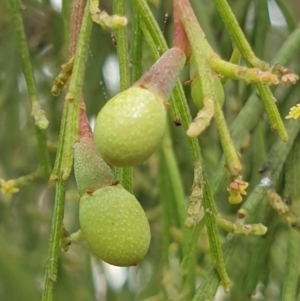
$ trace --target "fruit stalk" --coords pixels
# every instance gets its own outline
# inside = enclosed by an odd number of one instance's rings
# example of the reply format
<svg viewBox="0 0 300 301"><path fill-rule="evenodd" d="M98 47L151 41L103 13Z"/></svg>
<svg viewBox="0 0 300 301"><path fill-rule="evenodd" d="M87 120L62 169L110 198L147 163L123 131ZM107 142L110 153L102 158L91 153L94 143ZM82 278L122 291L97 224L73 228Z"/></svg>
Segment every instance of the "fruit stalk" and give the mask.
<svg viewBox="0 0 300 301"><path fill-rule="evenodd" d="M180 48L175 47L166 51L160 59L132 86L136 87L140 87L148 90L154 94L159 96L165 101L167 101L172 91L173 87L181 72L185 64L186 60L185 54Z"/></svg>
<svg viewBox="0 0 300 301"><path fill-rule="evenodd" d="M92 131L90 126L86 115L85 108L81 107L80 111L79 122L79 137L80 141L82 138L88 138L93 139L93 136ZM82 102L81 105L84 105L84 102L82 98Z"/></svg>
<svg viewBox="0 0 300 301"><path fill-rule="evenodd" d="M136 86L145 88L155 94L159 94L164 100L168 100L176 81L180 75L181 72L186 62L187 56L188 58L190 54L190 50L189 43L185 30L179 17L176 9L174 9L174 28L173 47L165 52L147 72L132 86Z"/></svg>
<svg viewBox="0 0 300 301"><path fill-rule="evenodd" d="M77 186L78 191L81 196L87 193L91 193L105 186L110 185L114 182L113 174L110 168L104 161L96 148L94 141L92 132L85 112L85 108L83 98L82 100L82 106L80 110L79 127L79 141L74 144L74 170Z"/></svg>
<svg viewBox="0 0 300 301"><path fill-rule="evenodd" d="M176 1L173 0L173 8L174 28L173 47L178 48L183 51L186 55L188 57L190 56L191 52L191 51L188 38L183 25L180 19L177 9L176 5Z"/></svg>
<svg viewBox="0 0 300 301"><path fill-rule="evenodd" d="M166 120L165 111L160 102L167 102L174 86L186 62L186 54L189 44L180 20L177 17L176 30L174 37L174 46L165 52L159 60L130 88L120 93L114 97L102 108L97 117L94 133L95 141L97 148L104 159L113 166L122 167L127 167L141 163L150 157L156 148L162 137L164 132Z"/></svg>

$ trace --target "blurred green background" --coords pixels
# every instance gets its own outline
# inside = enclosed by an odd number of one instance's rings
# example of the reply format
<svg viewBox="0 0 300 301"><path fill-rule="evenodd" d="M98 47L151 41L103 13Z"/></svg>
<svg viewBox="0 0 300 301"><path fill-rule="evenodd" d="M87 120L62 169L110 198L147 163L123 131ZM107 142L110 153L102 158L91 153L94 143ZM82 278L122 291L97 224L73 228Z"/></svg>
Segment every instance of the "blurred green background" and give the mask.
<svg viewBox="0 0 300 301"><path fill-rule="evenodd" d="M180 277L179 266L182 255L180 248L180 236L176 214L171 216L172 223L169 259L169 273L165 273L162 255L163 240L162 231L162 212L160 202L160 189L168 189L168 183L159 176L159 149L148 161L134 168L134 193L148 214L152 235L150 250L143 261L135 268L111 268L91 255L85 242L73 243L68 252L60 254L58 280L55 286L55 300L89 301L140 300L183 300L184 291ZM19 192L10 196L0 193L0 301L32 301L41 299L54 200L54 186L48 183L48 179L43 178L20 188ZM10 180L34 172L38 166L38 152L33 120L24 77L21 71L19 53L10 16L5 1L0 1L0 179ZM50 156L53 164L60 126L64 95L55 98L50 92L53 80L66 58L66 23L59 7L50 1L24 0L22 4L22 15L38 91L39 101L50 123L47 132ZM286 221L273 212L269 218L277 219L272 225L272 236L265 245L266 252L262 255L255 283L247 283L249 264L256 245L253 237L244 237L236 250L237 264L229 268L229 274L234 284L231 294L224 295L221 288L215 300L243 301L248 300L281 300L288 243L287 234L289 230ZM229 0L230 4L245 34L258 57L274 63L273 59L284 42L295 29L300 19L300 0L279 1L251 0ZM93 26L84 89L88 117L92 123L99 110L109 98L118 92L118 62L111 32L105 31L98 26ZM250 183L248 195L259 182L262 176L256 171L263 165L267 154L278 137L269 128L267 118L263 114L255 127L245 136L241 145L241 154L243 165L243 179ZM207 0L192 0L192 4L209 42L222 58L229 60L232 50L228 34L212 2ZM184 129L176 126L170 121L173 147L187 201L193 181L193 168ZM214 122L199 139L209 180L213 182L223 153ZM224 110L227 123L231 124L254 90L253 85L248 85L243 82L230 80L224 87L226 95ZM172 39L172 9L170 0L149 1L149 5L169 45ZM78 230L78 196L73 176L67 182L66 204L64 222L66 229L71 233ZM205 228L197 244L196 284L200 284L212 265ZM293 86L281 86L274 91L282 118L287 115L290 107L299 102L300 88L299 83ZM228 195L225 182L218 190L215 199L219 213L234 222L239 207L227 203ZM154 61L148 46L144 42L143 51L143 70L147 69ZM299 46L287 65L296 73L300 73ZM132 2L128 1L127 9L129 42L132 37ZM197 111L191 99L189 87L184 86L192 116L196 116ZM105 0L100 2L102 8L111 13L111 1ZM181 79L183 83L189 79L189 72L185 69ZM219 231L222 238L226 236L225 231ZM298 281L299 264L297 270L295 281Z"/></svg>

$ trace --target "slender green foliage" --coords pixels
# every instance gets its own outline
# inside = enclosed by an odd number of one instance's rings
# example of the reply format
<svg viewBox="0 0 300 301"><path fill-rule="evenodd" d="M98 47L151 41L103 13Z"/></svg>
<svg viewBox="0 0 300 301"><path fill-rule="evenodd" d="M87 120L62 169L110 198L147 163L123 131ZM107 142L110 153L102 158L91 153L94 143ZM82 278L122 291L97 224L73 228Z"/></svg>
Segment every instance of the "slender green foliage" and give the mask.
<svg viewBox="0 0 300 301"><path fill-rule="evenodd" d="M22 18L20 12L20 3L16 0L9 0L8 3L14 26L14 29L21 58L22 70L24 74L27 86L29 97L31 104L31 115L35 118L36 133L39 149L40 158L41 162L41 166L47 176L49 175L51 169L49 156L46 143L46 137L45 130L48 126L48 121L46 117L45 113L40 106L38 99L37 89L32 66L31 64L29 52L26 40Z"/></svg>
<svg viewBox="0 0 300 301"><path fill-rule="evenodd" d="M284 1L250 0L239 2L223 0L206 1L188 0L116 0L112 1L76 0L71 3L62 0L62 11L51 1L23 0L7 0L0 4L0 84L0 266L1 300L37 300L48 301L63 300L86 301L100 298L104 300L203 301L215 299L219 286L223 286L226 300L251 300L259 293L267 300L299 301L298 287L299 273L297 269L300 221L299 210L299 120L293 120L299 116L299 85L287 86L296 83L300 67L297 55L300 45L299 17L297 13L297 0ZM167 128L160 144L148 160L132 168L114 168L116 181L109 179L107 187L113 187L118 181L140 201L150 225L151 241L147 254L134 268L119 270L119 282L110 276L113 270L93 255L80 228L78 212L80 200L72 172L74 144L79 139L79 114L85 113L91 126L99 111L116 93L116 71L120 76L120 90L127 90L171 47L187 60L169 99L164 100L168 117ZM117 223L122 226L122 212L115 208L109 211L109 219L113 220L118 214ZM273 8L277 5L285 22L275 24ZM62 96L52 97L51 87L58 73L56 83ZM79 192L88 198L94 192L83 187ZM91 211L91 218L95 219L103 213ZM232 196L243 203L234 206ZM63 67L72 56L75 62ZM65 73L59 73L61 63ZM197 129L189 136L194 125ZM140 127L135 130L143 135ZM186 32L189 42L184 39Z"/></svg>
<svg viewBox="0 0 300 301"><path fill-rule="evenodd" d="M128 42L127 35L125 26L113 31L116 38L117 44L117 50L120 67L120 90L122 91L130 87L130 82L129 61ZM132 192L132 168L116 168L115 171L116 178L120 181L124 188L131 192ZM117 0L119 1L113 0L113 10L115 14L125 15L125 0Z"/></svg>

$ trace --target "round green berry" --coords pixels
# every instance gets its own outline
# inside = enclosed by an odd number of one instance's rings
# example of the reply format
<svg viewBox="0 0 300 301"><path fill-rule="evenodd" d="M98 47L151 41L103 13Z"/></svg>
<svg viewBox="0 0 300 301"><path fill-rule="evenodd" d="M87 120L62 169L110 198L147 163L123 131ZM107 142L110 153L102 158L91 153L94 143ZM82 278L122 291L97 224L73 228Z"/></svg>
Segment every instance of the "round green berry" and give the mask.
<svg viewBox="0 0 300 301"><path fill-rule="evenodd" d="M129 266L136 265L144 256L148 249L150 241L150 229L148 221L144 212L140 204L133 195L128 192L120 185L114 186L107 186L96 191L90 195L86 194L80 200L79 216L81 229L84 236L89 246L95 255L106 262L113 265L120 266Z"/></svg>
<svg viewBox="0 0 300 301"><path fill-rule="evenodd" d="M106 104L98 114L94 130L94 137L96 146L104 159L113 166L124 167L138 164L149 158L156 148L162 138L165 130L166 120L166 114L164 105L160 97L149 91L138 87L131 87L117 95L109 101Z"/></svg>

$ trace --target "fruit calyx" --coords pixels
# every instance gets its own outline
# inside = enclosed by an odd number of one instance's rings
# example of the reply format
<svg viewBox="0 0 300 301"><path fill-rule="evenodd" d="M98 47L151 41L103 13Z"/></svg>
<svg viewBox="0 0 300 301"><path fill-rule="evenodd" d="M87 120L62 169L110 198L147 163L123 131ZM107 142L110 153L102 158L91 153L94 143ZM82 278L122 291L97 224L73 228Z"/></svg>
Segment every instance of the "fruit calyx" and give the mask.
<svg viewBox="0 0 300 301"><path fill-rule="evenodd" d="M80 197L86 193L90 193L105 186L110 185L114 182L113 174L110 168L107 164L103 159L95 146L93 136L86 116L84 111L82 110L80 114L80 128L79 132L80 136L79 141L74 144L74 170L77 187Z"/></svg>
<svg viewBox="0 0 300 301"><path fill-rule="evenodd" d="M185 54L182 50L177 47L173 47L165 52L159 60L140 78L137 82L133 84L133 87L140 87L148 90L162 98L165 101L167 101L172 91L173 87L181 72L185 64L186 60Z"/></svg>

